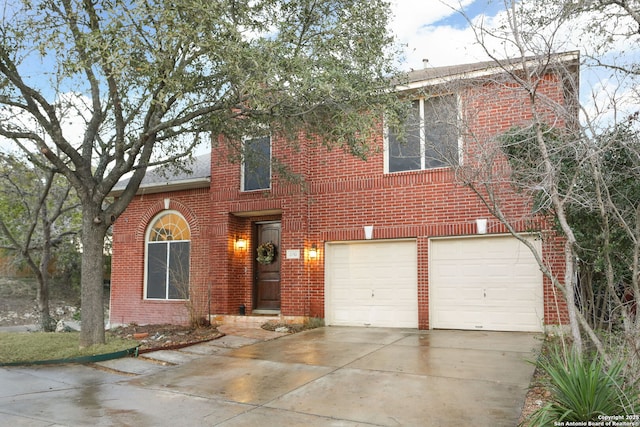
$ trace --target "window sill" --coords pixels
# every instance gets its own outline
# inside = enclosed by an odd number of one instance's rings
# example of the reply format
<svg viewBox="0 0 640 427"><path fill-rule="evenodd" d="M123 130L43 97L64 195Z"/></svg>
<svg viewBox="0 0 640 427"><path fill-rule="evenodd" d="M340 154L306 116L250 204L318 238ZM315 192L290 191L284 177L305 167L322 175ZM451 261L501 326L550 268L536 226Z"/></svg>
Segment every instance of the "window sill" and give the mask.
<svg viewBox="0 0 640 427"><path fill-rule="evenodd" d="M269 188L250 190L240 190L240 193L243 194L252 194L262 192L268 192L272 190L272 188L270 186Z"/></svg>
<svg viewBox="0 0 640 427"><path fill-rule="evenodd" d="M403 174L416 174L434 172L446 170L451 170L454 168L451 166L443 166L439 167L436 167L427 169L405 170L403 171L385 172L384 175L390 175L395 176Z"/></svg>

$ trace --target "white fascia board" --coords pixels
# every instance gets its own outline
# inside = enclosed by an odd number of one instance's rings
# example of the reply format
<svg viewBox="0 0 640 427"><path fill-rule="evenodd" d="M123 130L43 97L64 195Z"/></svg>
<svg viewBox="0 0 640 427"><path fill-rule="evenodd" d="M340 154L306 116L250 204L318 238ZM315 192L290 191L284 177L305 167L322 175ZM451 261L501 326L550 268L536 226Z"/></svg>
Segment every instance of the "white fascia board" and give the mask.
<svg viewBox="0 0 640 427"><path fill-rule="evenodd" d="M396 91L400 92L419 89L426 87L441 85L447 83L457 80L463 80L481 78L489 76L517 70L521 69L525 66L533 66L539 64L540 59L530 58L522 62L515 62L492 66L483 69L465 72L465 71L449 75L430 78L396 86ZM567 62L573 61L579 59L579 52L573 51L565 53L554 55L550 63Z"/></svg>
<svg viewBox="0 0 640 427"><path fill-rule="evenodd" d="M210 186L210 177L205 178L200 178L168 182L156 183L144 185L140 185L135 195L160 193L163 192L172 192L176 191L201 188L205 188ZM114 190L109 195L117 197L124 192L125 188Z"/></svg>

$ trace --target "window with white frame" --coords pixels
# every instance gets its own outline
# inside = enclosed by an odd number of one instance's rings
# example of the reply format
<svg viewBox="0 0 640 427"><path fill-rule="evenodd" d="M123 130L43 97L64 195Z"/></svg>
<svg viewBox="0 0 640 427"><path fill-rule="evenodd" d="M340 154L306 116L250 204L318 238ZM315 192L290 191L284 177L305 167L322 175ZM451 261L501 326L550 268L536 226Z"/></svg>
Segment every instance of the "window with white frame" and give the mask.
<svg viewBox="0 0 640 427"><path fill-rule="evenodd" d="M185 300L189 299L190 228L185 220L179 213L171 211L162 214L153 220L148 230L146 245L147 252L146 261L146 275L145 298L150 299L173 300Z"/></svg>
<svg viewBox="0 0 640 427"><path fill-rule="evenodd" d="M253 138L245 140L243 145L242 182L242 191L248 191L268 189L271 187L271 139L268 135L263 137Z"/></svg>
<svg viewBox="0 0 640 427"><path fill-rule="evenodd" d="M395 172L430 169L458 164L459 156L457 121L458 114L457 99L455 95L451 94L413 100L410 114L402 128L391 128L387 129L386 160L386 172Z"/></svg>

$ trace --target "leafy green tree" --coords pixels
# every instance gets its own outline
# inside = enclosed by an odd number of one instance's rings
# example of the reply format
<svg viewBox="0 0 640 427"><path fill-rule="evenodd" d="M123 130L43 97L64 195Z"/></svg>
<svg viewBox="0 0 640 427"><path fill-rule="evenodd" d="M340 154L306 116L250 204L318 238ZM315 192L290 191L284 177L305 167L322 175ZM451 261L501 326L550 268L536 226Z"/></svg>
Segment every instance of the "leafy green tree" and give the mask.
<svg viewBox="0 0 640 427"><path fill-rule="evenodd" d="M569 214L577 234L579 246L577 250L581 268L581 277L585 278L579 289L585 294L583 300L592 307L592 324L612 330L636 331L640 325L636 318L636 302L640 298L638 282L639 278L640 222L640 136L638 128L638 115L634 114L626 120L621 121L597 136L594 141L598 150L596 156L592 156L584 178L584 194L593 202L570 206Z"/></svg>
<svg viewBox="0 0 640 427"><path fill-rule="evenodd" d="M67 254L64 249L74 242L80 226L78 219L79 205L69 184L63 177L50 170L42 170L27 162L22 161L15 156L0 154L0 246L19 256L36 278L38 283L37 302L40 315L40 326L43 331L52 331L55 327L49 310L50 278L49 269L53 260L58 256L62 257Z"/></svg>
<svg viewBox="0 0 640 427"><path fill-rule="evenodd" d="M199 143L224 143L241 150L240 138L269 130L273 135L284 134L295 144L300 135L315 135L322 143L366 158L369 148L366 142L384 114L392 121L398 105L390 87L397 53L386 28L390 8L385 0L182 0L178 2L155 0L134 0L126 2L110 0L24 0L2 10L0 52L0 134L29 153L38 152L74 186L82 205L82 346L104 342L104 317L102 307L102 259L104 234L132 200L149 165L185 159ZM124 175L132 172L125 191L115 200L109 200L108 193Z"/></svg>

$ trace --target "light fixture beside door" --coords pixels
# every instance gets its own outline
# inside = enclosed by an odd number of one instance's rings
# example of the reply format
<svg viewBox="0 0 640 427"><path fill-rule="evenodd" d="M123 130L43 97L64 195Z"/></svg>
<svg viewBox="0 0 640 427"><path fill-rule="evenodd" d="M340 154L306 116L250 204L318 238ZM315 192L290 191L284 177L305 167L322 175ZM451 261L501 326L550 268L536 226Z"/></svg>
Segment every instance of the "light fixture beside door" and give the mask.
<svg viewBox="0 0 640 427"><path fill-rule="evenodd" d="M308 254L308 258L312 260L315 260L318 256L318 251L317 247L315 243L314 242L310 248L309 247Z"/></svg>
<svg viewBox="0 0 640 427"><path fill-rule="evenodd" d="M236 251L237 250L245 250L247 247L247 240L243 238L236 235L235 244Z"/></svg>

